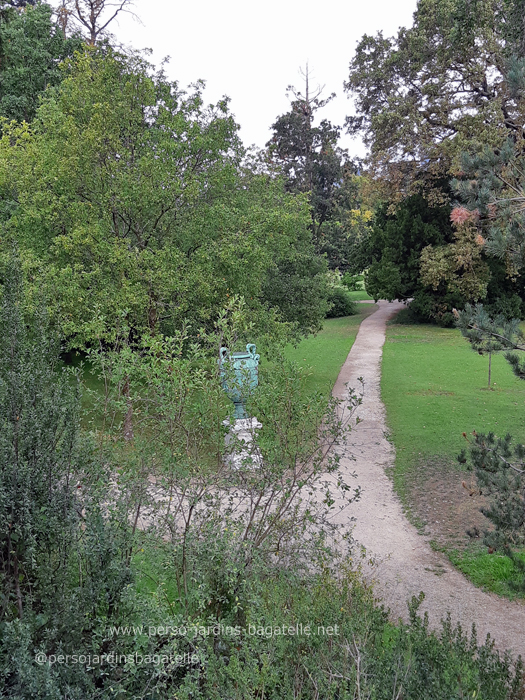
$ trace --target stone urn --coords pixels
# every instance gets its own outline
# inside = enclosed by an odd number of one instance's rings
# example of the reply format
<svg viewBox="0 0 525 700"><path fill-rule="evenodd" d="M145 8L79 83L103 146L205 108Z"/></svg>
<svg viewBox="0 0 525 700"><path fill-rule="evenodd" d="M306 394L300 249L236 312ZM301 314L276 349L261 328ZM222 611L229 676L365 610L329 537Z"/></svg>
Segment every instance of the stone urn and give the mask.
<svg viewBox="0 0 525 700"><path fill-rule="evenodd" d="M245 408L245 403L249 394L258 384L258 366L260 355L256 353L256 344L246 344L246 351L231 353L228 348L222 347L219 352L220 356L219 362L222 385L225 392L234 404L236 420L248 418Z"/></svg>

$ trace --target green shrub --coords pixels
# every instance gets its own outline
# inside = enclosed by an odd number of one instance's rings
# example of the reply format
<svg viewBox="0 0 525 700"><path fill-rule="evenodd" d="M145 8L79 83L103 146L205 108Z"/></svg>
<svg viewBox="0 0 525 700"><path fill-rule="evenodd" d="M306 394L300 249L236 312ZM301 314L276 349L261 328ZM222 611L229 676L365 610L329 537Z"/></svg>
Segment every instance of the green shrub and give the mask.
<svg viewBox="0 0 525 700"><path fill-rule="evenodd" d="M394 317L387 322L388 325L418 325L424 322L417 316L411 308L411 305L409 305L399 311Z"/></svg>
<svg viewBox="0 0 525 700"><path fill-rule="evenodd" d="M162 668L150 686L155 698L169 697L161 684L167 681L180 700L214 700L263 697L269 700L309 700L314 697L347 700L364 697L386 700L396 697L406 700L421 700L423 687L425 700L445 700L475 697L479 700L519 700L523 669L519 662L514 671L509 657L496 652L490 639L479 645L474 630L469 635L446 619L438 632L430 631L427 618L417 614L424 595L413 598L409 606L409 622L394 626L389 622L388 611L374 603L373 591L362 582L358 573L344 566L337 576L332 571L300 573L285 569L266 573L260 562L254 561L251 567L233 575L222 567L216 592L207 584L202 591L203 606L200 612L195 609L190 623L222 630L238 628L238 633L200 634L189 645L203 662L181 671L179 679L162 677ZM231 601L216 618L206 605L211 594L213 610L220 599ZM159 640L157 650L163 653L174 643Z"/></svg>
<svg viewBox="0 0 525 700"><path fill-rule="evenodd" d="M357 291L363 289L363 285L364 275L353 275L347 272L343 275L341 279L341 283L350 291Z"/></svg>
<svg viewBox="0 0 525 700"><path fill-rule="evenodd" d="M484 303L484 308L490 317L495 317L501 315L505 317L505 319L509 320L517 318L523 318L523 304L522 300L518 294L509 294L511 295L502 296L489 303Z"/></svg>
<svg viewBox="0 0 525 700"><path fill-rule="evenodd" d="M463 296L456 292L452 292L446 291L440 288L436 291L429 287L425 287L417 290L409 307L412 315L422 323L433 323L445 328L454 326L455 320L453 309L460 309L464 308L465 300Z"/></svg>
<svg viewBox="0 0 525 700"><path fill-rule="evenodd" d="M336 287L329 290L328 301L330 305L326 315L327 318L336 318L353 315L357 313L357 308L348 291L342 287Z"/></svg>

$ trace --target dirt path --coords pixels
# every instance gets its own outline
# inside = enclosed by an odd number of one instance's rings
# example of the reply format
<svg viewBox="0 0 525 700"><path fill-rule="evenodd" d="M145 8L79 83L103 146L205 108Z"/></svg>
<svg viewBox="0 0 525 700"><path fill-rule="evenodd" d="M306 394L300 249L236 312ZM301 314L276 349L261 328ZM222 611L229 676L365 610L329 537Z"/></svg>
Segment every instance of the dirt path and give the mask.
<svg viewBox="0 0 525 700"><path fill-rule="evenodd" d="M379 302L379 310L362 322L358 335L334 387L333 395L344 399L346 392L345 384L351 387L358 387L357 378L361 376L365 379L365 396L358 414L363 420L351 434L347 451L354 456L355 461L343 456L343 468L358 475L356 482L363 488L360 501L350 506L347 515L341 513L340 518L356 517L354 536L379 563L375 572L377 590L395 617L407 618L407 600L423 591L426 597L420 610L428 612L431 625L439 628L439 621L450 611L453 623L460 621L463 629L470 631L473 622L477 625L478 641L483 641L489 632L498 647L525 656L525 605L482 592L466 580L443 555L432 551L425 537L420 535L404 516L400 503L384 468L393 464L394 448L385 438L385 409L380 397L380 364L385 335L385 323L404 305L398 302Z"/></svg>

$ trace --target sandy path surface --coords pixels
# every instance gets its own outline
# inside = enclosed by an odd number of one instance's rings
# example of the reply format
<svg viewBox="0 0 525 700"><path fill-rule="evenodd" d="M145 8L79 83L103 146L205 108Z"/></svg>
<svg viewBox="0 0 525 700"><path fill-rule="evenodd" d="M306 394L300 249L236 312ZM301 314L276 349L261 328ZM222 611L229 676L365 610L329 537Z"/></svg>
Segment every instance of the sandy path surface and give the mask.
<svg viewBox="0 0 525 700"><path fill-rule="evenodd" d="M358 479L354 481L362 487L361 499L338 517L342 520L353 515L356 519L354 538L366 547L368 555L380 560L374 575L377 580L376 589L395 618L408 619L406 601L423 590L426 598L419 612L428 611L431 627L439 627L440 620L450 611L453 623L460 622L464 630L470 631L472 623L476 624L479 643L490 633L499 649L509 649L512 653L525 655L525 605L482 592L466 580L443 555L432 551L426 539L409 522L404 515L399 500L384 469L393 464L395 455L393 446L385 439L385 411L380 395L380 364L385 335L385 323L404 305L399 302L388 303L383 301L376 312L363 321L355 342L341 371L333 390L334 396L342 398L348 395L345 385L358 387L358 376L365 380L365 397L358 413L363 421L352 431L348 443L348 453L355 457L355 461L343 456L342 465L344 470L357 473Z"/></svg>

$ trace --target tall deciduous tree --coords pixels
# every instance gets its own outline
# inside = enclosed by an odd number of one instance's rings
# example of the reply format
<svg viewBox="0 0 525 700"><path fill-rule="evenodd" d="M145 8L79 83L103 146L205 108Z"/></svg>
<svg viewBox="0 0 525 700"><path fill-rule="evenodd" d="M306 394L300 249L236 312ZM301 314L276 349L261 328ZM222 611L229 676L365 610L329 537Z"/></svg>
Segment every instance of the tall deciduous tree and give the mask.
<svg viewBox="0 0 525 700"><path fill-rule="evenodd" d="M59 24L64 34L80 29L89 45L93 46L106 35L108 26L123 12L130 13L133 0L62 0L57 11Z"/></svg>
<svg viewBox="0 0 525 700"><path fill-rule="evenodd" d="M141 57L125 57L106 49L89 49L69 65L69 74L59 88L43 104L33 125L5 125L0 147L0 184L5 225L16 237L25 260L50 291L53 312L71 343L80 347L99 342L127 342L143 333L170 332L188 320L196 333L200 325L209 325L232 296L244 295L256 321L266 320L285 308L286 297L266 299L263 290L266 279L280 261L299 256L313 259L307 207L300 197L284 192L281 183L242 172L241 163L243 152L226 99L213 107L204 107L200 84L188 95L160 74L154 74ZM302 330L317 328L322 317L323 295L309 294L304 301L311 312ZM320 273L304 265L294 270L295 278L315 285Z"/></svg>
<svg viewBox="0 0 525 700"><path fill-rule="evenodd" d="M412 27L401 29L396 37L364 36L351 63L346 89L355 99L356 115L346 120L350 133L361 134L370 148L373 168L394 193L404 195L426 181L441 177L458 164L459 153L467 146L485 144L498 145L509 135L523 134L525 115L523 102L512 86L518 72L523 71L525 28L523 21L523 0L450 0L419 0Z"/></svg>

